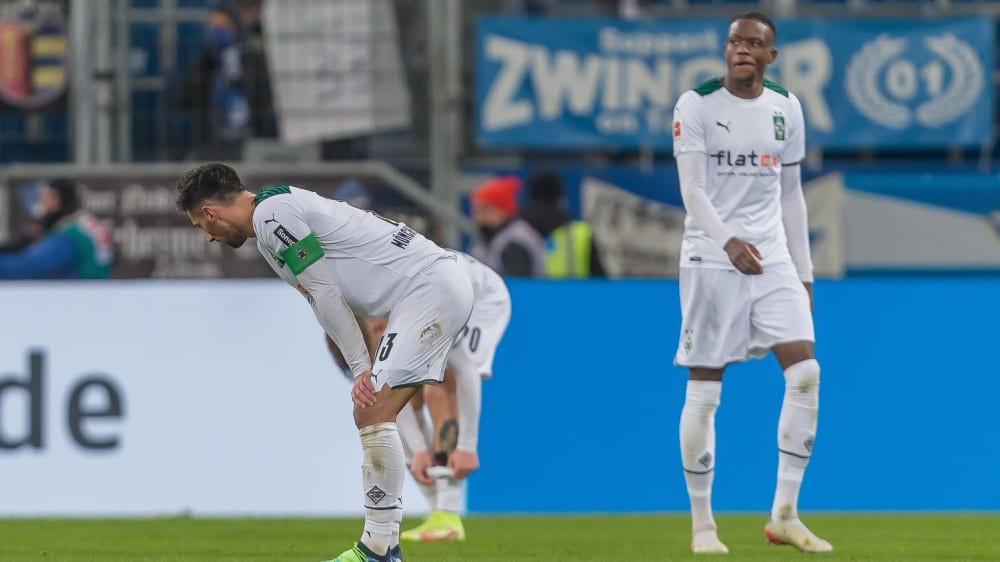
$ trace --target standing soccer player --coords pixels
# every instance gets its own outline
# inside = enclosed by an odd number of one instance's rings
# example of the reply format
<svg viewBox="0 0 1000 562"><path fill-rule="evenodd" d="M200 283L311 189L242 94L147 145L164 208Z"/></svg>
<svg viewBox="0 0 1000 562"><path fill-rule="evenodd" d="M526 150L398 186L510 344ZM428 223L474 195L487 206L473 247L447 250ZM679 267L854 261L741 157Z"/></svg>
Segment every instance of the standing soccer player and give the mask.
<svg viewBox="0 0 1000 562"><path fill-rule="evenodd" d="M674 111L673 136L682 196L687 213L680 265L680 296L683 320L675 364L691 369L679 426L682 460L691 506L693 535L692 550L696 553L726 553L729 549L719 540L710 501L715 458L714 416L720 401L723 372L728 365L773 352L784 372L786 387L778 425L779 460L776 493L764 536L774 544L790 544L804 552L830 552L833 546L815 535L798 519L797 502L799 490L813 445L817 422L820 367L814 356L814 334L812 318L812 267L808 239L807 217L799 166L805 155L805 125L800 101L786 90L764 78L766 67L776 59L774 22L761 13L751 12L732 18L724 51L727 70L723 77L708 81L680 96Z"/></svg>
<svg viewBox="0 0 1000 562"><path fill-rule="evenodd" d="M312 307L319 322L342 351L355 377L352 392L354 415L362 443L365 523L361 539L333 562L393 562L403 560L398 543L402 509L401 493L406 469L402 444L395 421L398 413L422 384L441 382L449 351L472 313L472 283L452 252L442 249L407 226L293 186L275 187L253 194L246 189L234 169L221 164L205 164L189 171L178 183L177 207L212 241L219 241L237 249L249 238L256 238L259 251L279 276L302 293ZM385 336L372 363L355 315L388 317Z"/></svg>

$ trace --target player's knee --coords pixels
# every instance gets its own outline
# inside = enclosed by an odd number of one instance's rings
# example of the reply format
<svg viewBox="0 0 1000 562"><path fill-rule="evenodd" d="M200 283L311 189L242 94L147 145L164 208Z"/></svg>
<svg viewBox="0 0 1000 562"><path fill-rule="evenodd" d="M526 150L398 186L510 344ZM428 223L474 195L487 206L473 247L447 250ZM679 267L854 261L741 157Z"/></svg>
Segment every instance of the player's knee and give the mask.
<svg viewBox="0 0 1000 562"><path fill-rule="evenodd" d="M389 411L391 410L380 402L375 405L364 408L354 406L354 418L357 429L378 423L395 422L396 412Z"/></svg>
<svg viewBox="0 0 1000 562"><path fill-rule="evenodd" d="M820 376L820 365L816 359L808 359L796 363L788 367L784 372L788 391L794 393L813 396L818 395Z"/></svg>

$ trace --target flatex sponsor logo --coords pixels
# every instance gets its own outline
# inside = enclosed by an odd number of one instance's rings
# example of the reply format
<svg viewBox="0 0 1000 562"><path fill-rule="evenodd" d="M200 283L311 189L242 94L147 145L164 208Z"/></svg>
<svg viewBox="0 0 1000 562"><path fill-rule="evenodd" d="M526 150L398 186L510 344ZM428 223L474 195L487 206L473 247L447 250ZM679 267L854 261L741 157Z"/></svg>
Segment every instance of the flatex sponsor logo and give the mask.
<svg viewBox="0 0 1000 562"><path fill-rule="evenodd" d="M26 372L10 372L7 364L9 357L0 357L0 455L23 449L43 450L50 446L51 432L65 430L76 445L87 451L114 451L122 446L118 423L124 416L124 395L118 383L106 373L92 373L80 375L65 388L50 388L47 382L47 361L46 350L34 349L27 352ZM50 412L47 408L46 396L52 392L66 396L60 403L63 407ZM100 427L95 427L94 420L101 420Z"/></svg>

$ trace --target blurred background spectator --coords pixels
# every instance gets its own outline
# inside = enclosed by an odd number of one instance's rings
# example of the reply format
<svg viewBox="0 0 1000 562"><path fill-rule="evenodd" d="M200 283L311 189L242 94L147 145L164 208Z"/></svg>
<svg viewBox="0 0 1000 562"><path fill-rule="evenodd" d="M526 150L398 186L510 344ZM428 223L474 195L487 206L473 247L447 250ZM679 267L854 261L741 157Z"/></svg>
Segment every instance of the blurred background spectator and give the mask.
<svg viewBox="0 0 1000 562"><path fill-rule="evenodd" d="M251 137L276 137L277 129L262 33L259 0L242 0L234 4L218 3L210 12L206 29L204 50L189 70L182 87L181 107L191 112L192 122L192 149L186 158L205 160L241 160L244 142Z"/></svg>
<svg viewBox="0 0 1000 562"><path fill-rule="evenodd" d="M521 211L521 217L531 225L544 240L546 252L545 256L546 276L550 278L571 278L604 277L605 274L591 228L587 222L582 220L573 220L569 210L562 181L554 171L541 171L533 175L529 181L529 197Z"/></svg>
<svg viewBox="0 0 1000 562"><path fill-rule="evenodd" d="M31 241L23 238L18 242L19 250L11 253L0 254L0 279L103 279L109 277L113 258L113 246L110 232L92 215L82 210L75 183L70 180L56 179L45 182L38 186L33 195L23 200L31 205L31 213L38 224L38 239Z"/></svg>
<svg viewBox="0 0 1000 562"><path fill-rule="evenodd" d="M475 243L470 253L502 275L509 277L543 277L545 273L545 249L540 235L524 220L518 217L518 199L521 188L521 180L515 176L503 176L486 181L473 192L471 198L473 220L479 227L482 238Z"/></svg>

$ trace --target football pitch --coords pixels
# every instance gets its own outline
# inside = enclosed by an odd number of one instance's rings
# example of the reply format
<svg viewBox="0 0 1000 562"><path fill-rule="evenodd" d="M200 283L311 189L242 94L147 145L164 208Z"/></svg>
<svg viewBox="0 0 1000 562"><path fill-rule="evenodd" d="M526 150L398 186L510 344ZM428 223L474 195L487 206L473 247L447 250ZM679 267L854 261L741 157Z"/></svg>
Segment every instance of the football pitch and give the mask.
<svg viewBox="0 0 1000 562"><path fill-rule="evenodd" d="M315 561L333 557L355 540L361 525L361 519L224 519L168 518L160 519L12 519L0 520L0 561ZM662 561L706 559L689 554L688 516L661 515L653 516L519 517L470 517L466 519L467 540L460 544L404 544L404 560L411 562L485 561L498 562L535 561ZM835 544L833 555L803 555L789 547L776 547L766 544L761 534L765 515L719 515L720 535L732 551L728 557L709 557L744 561L813 559L863 561L1000 560L1000 514L938 515L852 514L805 515L804 519L817 533ZM404 523L404 530L417 521L410 520Z"/></svg>

